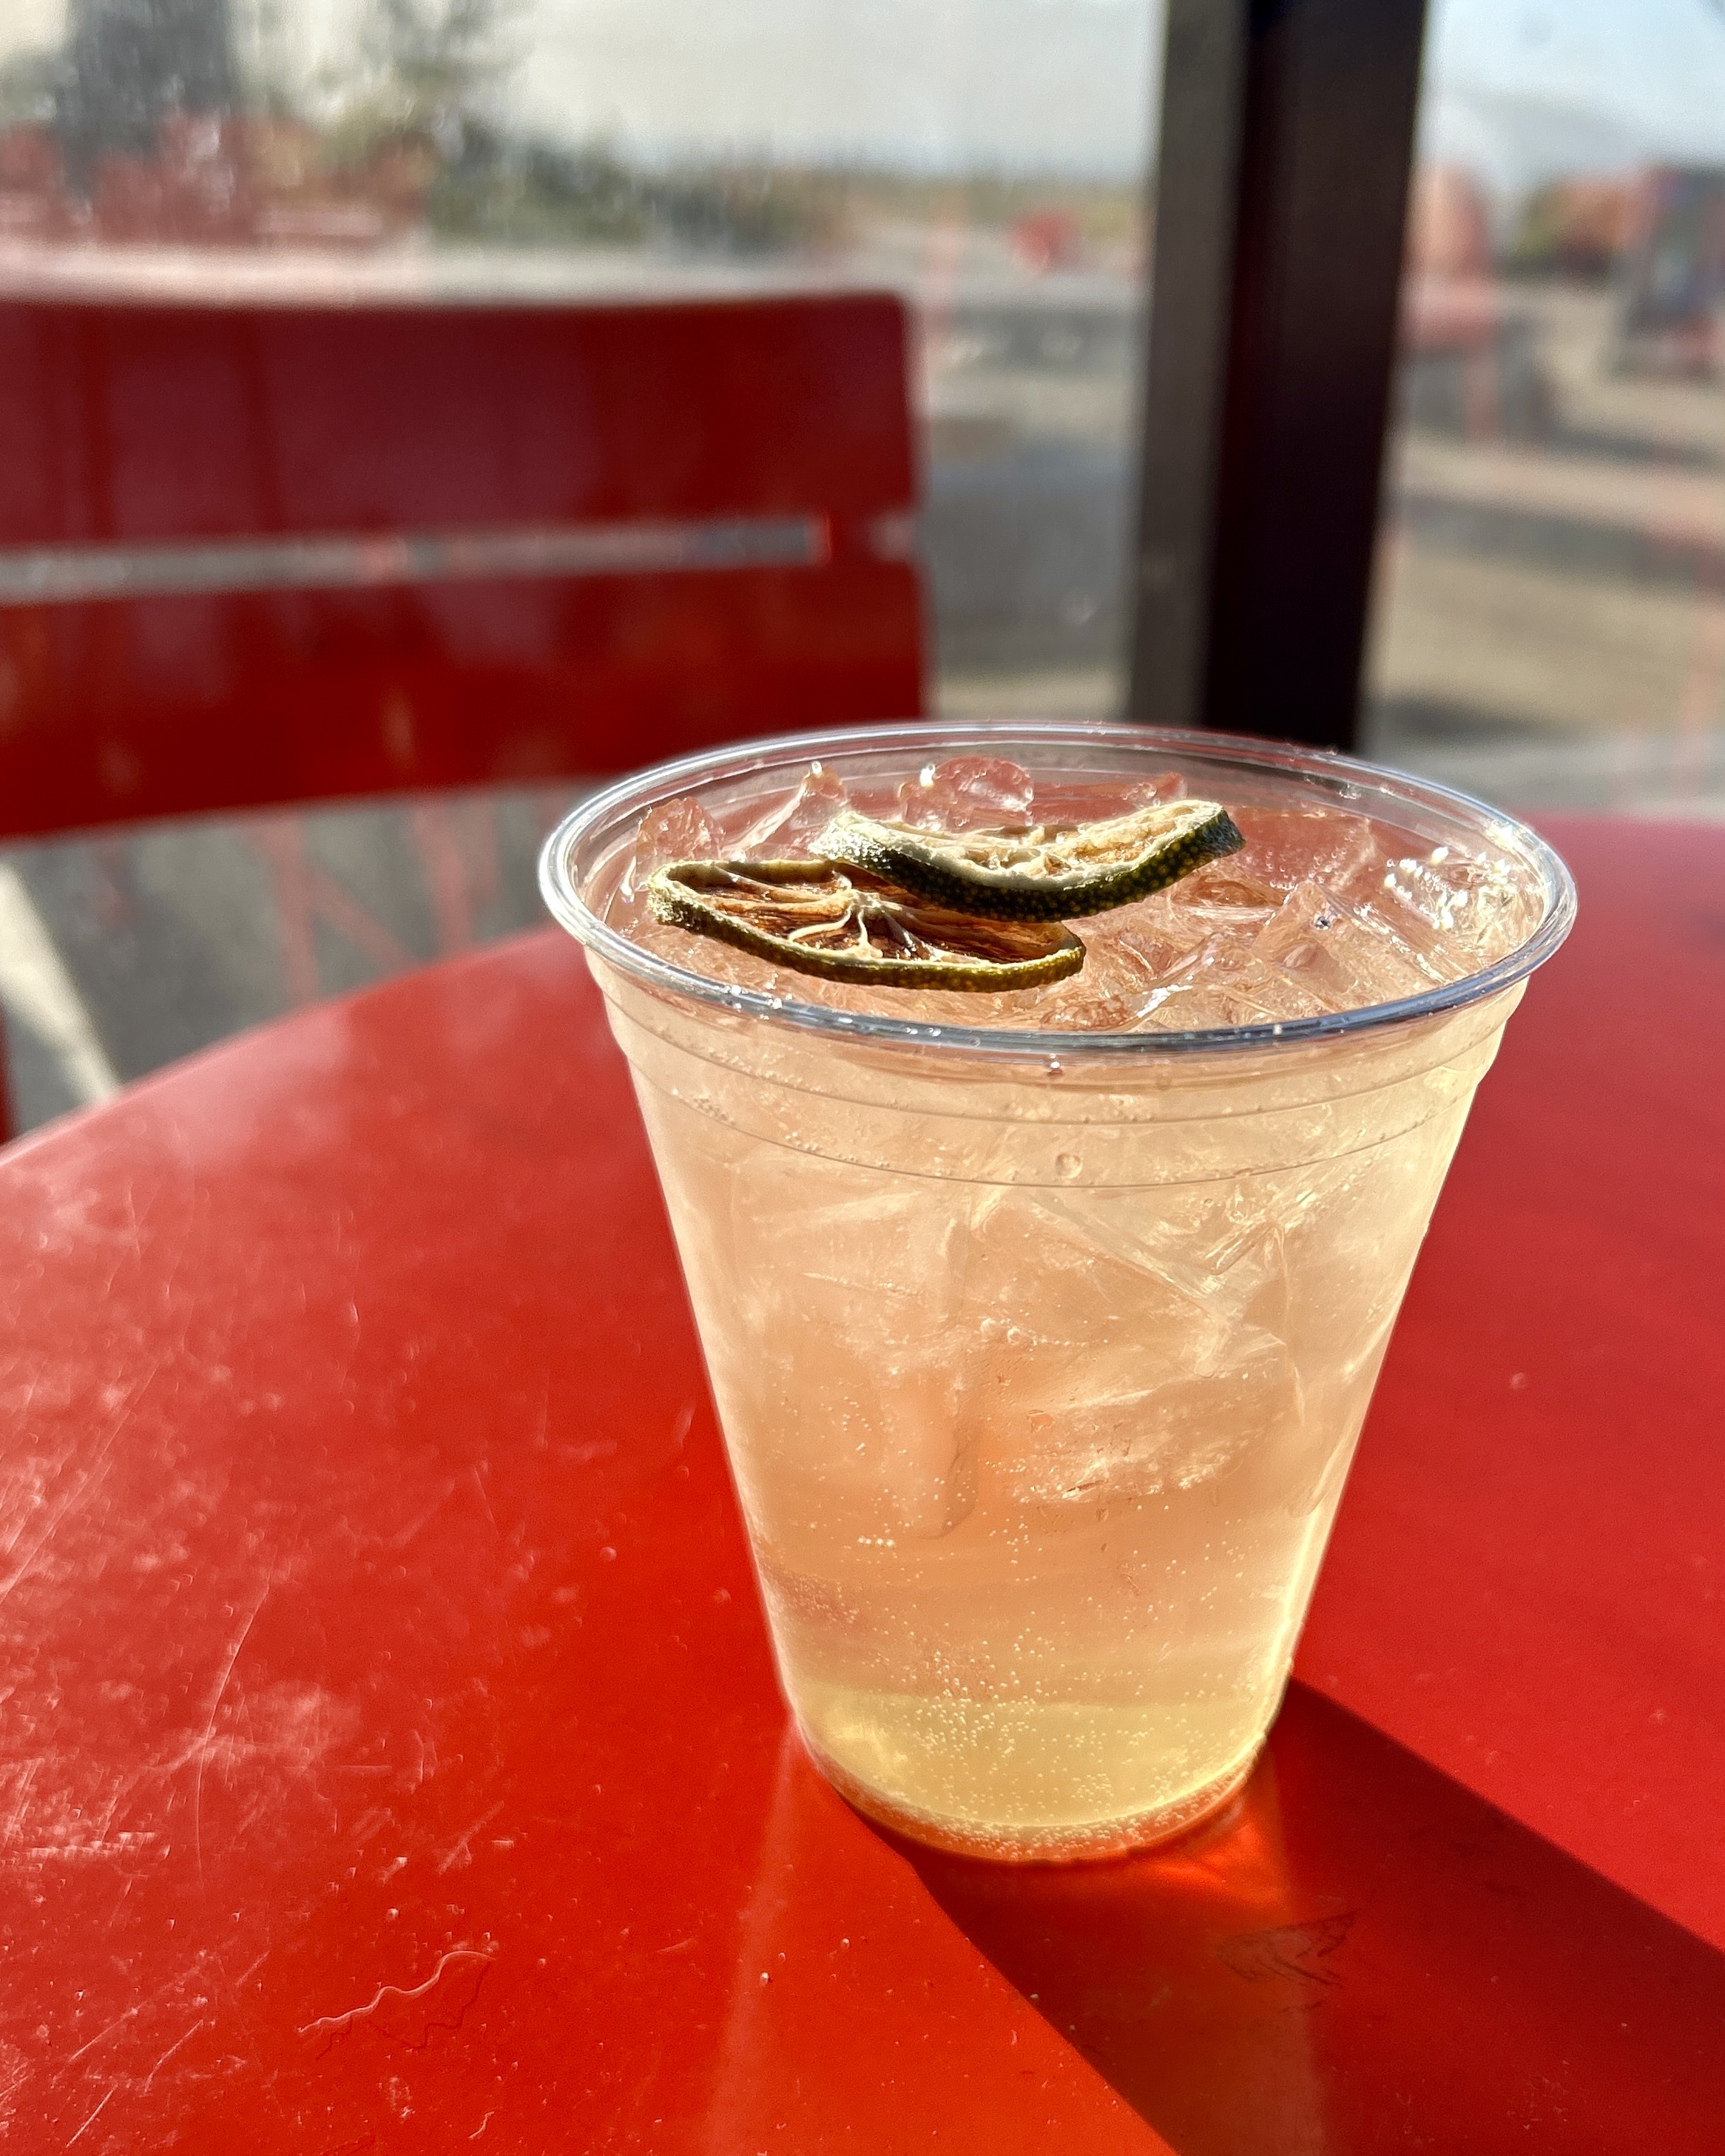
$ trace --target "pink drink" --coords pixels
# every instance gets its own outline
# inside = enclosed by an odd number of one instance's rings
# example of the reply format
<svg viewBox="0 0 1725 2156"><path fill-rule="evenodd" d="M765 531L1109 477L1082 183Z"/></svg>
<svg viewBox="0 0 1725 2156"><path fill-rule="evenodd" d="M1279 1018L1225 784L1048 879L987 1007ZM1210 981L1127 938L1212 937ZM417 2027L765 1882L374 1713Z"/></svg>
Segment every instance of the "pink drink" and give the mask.
<svg viewBox="0 0 1725 2156"><path fill-rule="evenodd" d="M1072 1858L1142 1845L1189 1825L1239 1785L1275 1712L1390 1326L1469 1105L1527 973L1566 933L1574 903L1562 866L1531 833L1435 788L1273 747L1107 727L908 730L737 750L645 778L578 810L547 849L547 895L588 949L637 1086L699 1324L788 1698L821 1766L859 1805L927 1840L995 1857ZM1233 809L1248 846L1159 896L1076 924L1088 956L1073 979L1013 995L902 994L791 974L651 919L639 895L647 871L670 857L809 852L839 803L949 829L1097 817L1182 787Z"/></svg>

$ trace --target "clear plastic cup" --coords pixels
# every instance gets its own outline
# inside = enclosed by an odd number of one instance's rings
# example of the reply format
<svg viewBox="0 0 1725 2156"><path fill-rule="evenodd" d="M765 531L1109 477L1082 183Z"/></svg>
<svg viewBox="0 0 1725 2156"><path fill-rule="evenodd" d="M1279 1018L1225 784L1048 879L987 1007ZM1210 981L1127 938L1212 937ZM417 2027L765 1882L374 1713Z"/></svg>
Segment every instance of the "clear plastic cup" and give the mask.
<svg viewBox="0 0 1725 2156"><path fill-rule="evenodd" d="M689 1286L786 1696L817 1763L861 1810L926 1842L993 1858L1053 1861L1109 1856L1182 1832L1225 1802L1246 1775L1277 1708L1353 1449L1408 1276L1472 1098L1530 973L1562 942L1575 904L1563 865L1528 829L1448 790L1334 757L1255 742L1102 725L916 726L754 742L651 770L583 802L547 843L541 882L552 913L583 942L631 1070ZM925 1021L883 993L872 1010L829 1008L703 976L712 947L691 937L680 964L640 947L605 918L644 813L689 794L723 818L794 784L813 760L855 784L968 752L1007 757L1060 783L1178 770L1192 792L1240 806L1327 807L1370 816L1426 848L1461 844L1499 865L1531 892L1527 939L1486 971L1398 1003L1263 1026L1191 1034L1036 1032Z"/></svg>

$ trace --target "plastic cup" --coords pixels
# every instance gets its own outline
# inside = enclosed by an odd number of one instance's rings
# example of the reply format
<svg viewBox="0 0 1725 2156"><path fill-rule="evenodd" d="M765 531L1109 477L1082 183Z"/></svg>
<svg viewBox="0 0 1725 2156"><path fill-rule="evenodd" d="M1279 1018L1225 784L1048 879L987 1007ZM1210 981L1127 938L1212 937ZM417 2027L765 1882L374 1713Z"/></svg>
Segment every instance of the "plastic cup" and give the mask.
<svg viewBox="0 0 1725 2156"><path fill-rule="evenodd" d="M583 943L634 1081L698 1325L787 1701L820 1768L860 1810L925 1842L992 1858L1051 1861L1111 1856L1181 1833L1224 1804L1247 1774L1277 1709L1359 1430L1412 1265L1473 1096L1530 973L1562 942L1575 907L1568 871L1528 829L1449 790L1340 758L1261 742L1102 725L916 726L753 742L654 769L583 802L547 843L541 882L551 910ZM1415 851L1460 844L1500 866L1529 892L1527 938L1486 972L1400 1002L1271 1025L1183 1034L1012 1031L924 1020L885 993L867 1013L738 987L697 938L671 963L606 921L642 814L684 794L733 819L749 800L792 788L813 760L857 785L968 752L1009 757L1047 780L1182 772L1191 793L1245 805L1334 808L1394 827Z"/></svg>

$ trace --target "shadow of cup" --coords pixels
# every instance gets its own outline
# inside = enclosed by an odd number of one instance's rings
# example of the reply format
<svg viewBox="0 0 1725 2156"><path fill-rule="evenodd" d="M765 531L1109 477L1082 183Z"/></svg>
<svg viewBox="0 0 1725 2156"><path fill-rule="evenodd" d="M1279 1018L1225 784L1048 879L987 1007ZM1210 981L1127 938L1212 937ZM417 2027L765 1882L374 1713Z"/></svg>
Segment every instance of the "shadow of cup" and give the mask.
<svg viewBox="0 0 1725 2156"><path fill-rule="evenodd" d="M1162 1851L1101 1866L1007 1868L896 1843L947 1915L1182 2156L1380 2156L1384 2150L1627 2152L1700 2156L1725 2145L1725 1957L1332 1703L1295 1683L1258 1770L1228 1815Z"/></svg>

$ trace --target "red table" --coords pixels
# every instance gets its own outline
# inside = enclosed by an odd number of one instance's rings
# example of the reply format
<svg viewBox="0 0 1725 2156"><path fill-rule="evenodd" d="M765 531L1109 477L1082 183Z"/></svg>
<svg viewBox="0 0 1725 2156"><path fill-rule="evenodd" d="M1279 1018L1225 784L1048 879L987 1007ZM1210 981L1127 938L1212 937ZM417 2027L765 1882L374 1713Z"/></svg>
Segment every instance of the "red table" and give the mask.
<svg viewBox="0 0 1725 2156"><path fill-rule="evenodd" d="M1181 2150L1184 2156L1404 2149L1717 2152L1725 2129L1725 1578L1720 1265L1725 1225L1725 832L1579 823L1556 831L1581 880L1582 925L1519 1015L1481 1099L1408 1303L1272 1751L1234 1820L1162 1857L1085 1871L1009 1872L897 1849L847 1810L787 1738L674 1260L621 1067L576 950L550 932L240 1040L0 1155L0 2146L9 2151L617 2151Z"/></svg>

